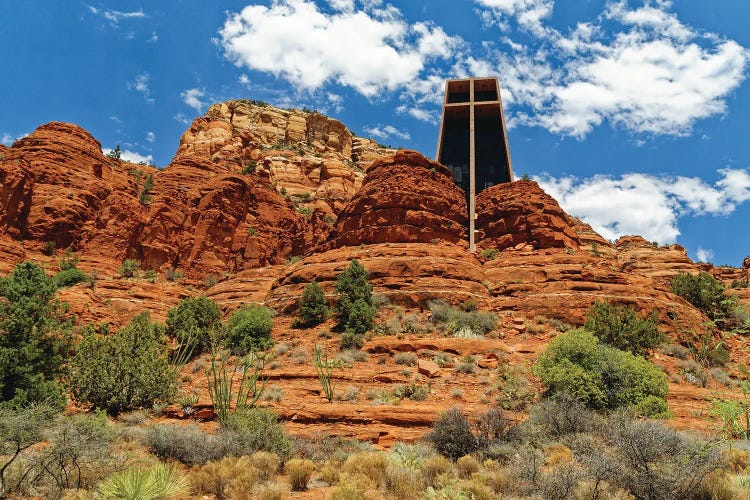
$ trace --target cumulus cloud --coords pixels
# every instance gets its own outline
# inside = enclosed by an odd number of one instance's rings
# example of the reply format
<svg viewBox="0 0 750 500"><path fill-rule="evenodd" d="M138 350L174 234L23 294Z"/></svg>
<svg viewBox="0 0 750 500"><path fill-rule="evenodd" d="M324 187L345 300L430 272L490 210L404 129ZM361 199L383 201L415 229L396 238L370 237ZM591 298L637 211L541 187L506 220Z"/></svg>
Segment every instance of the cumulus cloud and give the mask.
<svg viewBox="0 0 750 500"><path fill-rule="evenodd" d="M720 216L732 213L739 204L750 200L750 174L747 170L726 168L718 171L720 179L712 185L697 177L674 177L635 173L626 174L619 177L600 175L584 179L569 176L558 178L545 174L535 179L545 191L555 198L568 213L581 218L606 238L613 240L623 235L636 234L661 243L674 243L679 233L678 218L685 216L708 215Z"/></svg>
<svg viewBox="0 0 750 500"><path fill-rule="evenodd" d="M184 91L180 94L185 104L195 109L196 111L201 112L206 103L200 99L205 96L205 91L201 89L197 88L192 88Z"/></svg>
<svg viewBox="0 0 750 500"><path fill-rule="evenodd" d="M429 110L417 107L410 107L406 105L400 105L397 109L397 113L402 114L407 114L412 117L420 121L432 124L437 124L439 120L439 113L435 110Z"/></svg>
<svg viewBox="0 0 750 500"><path fill-rule="evenodd" d="M398 9L375 1L365 2L362 10L355 10L353 1L331 0L332 13L323 11L312 0L276 0L270 6L248 5L241 12L230 14L220 31L220 44L226 56L238 66L274 74L287 80L299 89L313 91L331 82L350 87L368 97L373 97L384 91L395 91L418 79L429 61L439 58L449 58L460 43L460 39L447 35L442 28L426 22L406 23Z"/></svg>
<svg viewBox="0 0 750 500"><path fill-rule="evenodd" d="M150 143L154 143L155 141L155 133L151 131L147 131L146 134L146 141Z"/></svg>
<svg viewBox="0 0 750 500"><path fill-rule="evenodd" d="M698 247L696 254L697 261L706 263L711 262L714 256L714 252L710 249L705 249L701 247Z"/></svg>
<svg viewBox="0 0 750 500"><path fill-rule="evenodd" d="M150 103L154 103L154 99L151 96L151 92L149 84L150 79L150 75L146 72L135 77L133 81L127 83L127 88L130 90L134 90L142 94L145 100Z"/></svg>
<svg viewBox="0 0 750 500"><path fill-rule="evenodd" d="M546 32L542 24L542 20L548 17L552 14L554 4L554 0L476 0L480 6L490 9L489 13L499 16L498 22L502 20L502 16L508 16L516 18L519 25L533 32L540 34ZM485 16L485 21L491 21L491 17Z"/></svg>
<svg viewBox="0 0 750 500"><path fill-rule="evenodd" d="M726 98L745 80L750 52L735 41L722 39L713 34L700 32L682 22L669 10L671 3L663 0L631 9L625 0L607 3L604 13L593 23L580 23L566 35L547 27L534 30L530 43L524 45L505 39L508 50L496 50L485 58L470 56L460 63L467 72L496 73L500 75L503 97L512 110L510 123L544 127L554 133L582 138L605 121L633 132L654 135L685 135L690 133L696 121L726 112ZM525 0L474 0L485 7L515 15L521 28L532 24L522 22L520 16L535 3L545 4L532 11L541 14L532 18L540 22L551 12L552 2Z"/></svg>
<svg viewBox="0 0 750 500"><path fill-rule="evenodd" d="M120 153L121 160L126 161L133 163L140 163L153 164L153 156L149 154L150 155L143 155L137 152L132 151L123 149ZM102 150L105 155L109 154L113 150L109 148L103 148Z"/></svg>
<svg viewBox="0 0 750 500"><path fill-rule="evenodd" d="M175 121L176 121L181 124L185 125L189 125L192 121L183 113L179 112L173 117Z"/></svg>
<svg viewBox="0 0 750 500"><path fill-rule="evenodd" d="M382 140L391 138L395 138L403 140L410 140L410 135L408 132L399 130L391 125L382 126L381 124L374 127L365 127L364 129L367 134Z"/></svg>

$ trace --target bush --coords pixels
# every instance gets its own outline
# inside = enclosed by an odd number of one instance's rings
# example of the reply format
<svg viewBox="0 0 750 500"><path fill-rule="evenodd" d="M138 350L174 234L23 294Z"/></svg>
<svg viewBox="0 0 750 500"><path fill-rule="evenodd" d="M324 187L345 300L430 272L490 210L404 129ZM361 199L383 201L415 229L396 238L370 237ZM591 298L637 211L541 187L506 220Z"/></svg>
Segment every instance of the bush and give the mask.
<svg viewBox="0 0 750 500"><path fill-rule="evenodd" d="M262 306L253 305L243 307L233 312L230 317L227 326L227 338L229 345L237 350L238 352L243 353L267 349L273 345L273 341L271 337L271 331L273 327L273 315L271 310Z"/></svg>
<svg viewBox="0 0 750 500"><path fill-rule="evenodd" d="M338 303L336 307L338 327L344 331L356 334L363 334L372 328L376 310L372 302L372 286L368 281L369 275L366 269L356 260L352 260L348 268L338 275L335 289L338 295Z"/></svg>
<svg viewBox="0 0 750 500"><path fill-rule="evenodd" d="M76 268L59 271L53 278L57 287L60 288L68 287L88 280L89 278L86 273Z"/></svg>
<svg viewBox="0 0 750 500"><path fill-rule="evenodd" d="M384 478L387 462L385 454L378 452L359 452L351 455L347 458L342 467L342 472L353 475L363 475L369 478L376 486L380 484Z"/></svg>
<svg viewBox="0 0 750 500"><path fill-rule="evenodd" d="M596 337L584 330L574 330L554 338L541 354L534 368L534 373L541 379L549 394L565 392L578 399L592 409L614 409L636 405L649 395L664 399L668 388L666 375L647 360L617 349L601 345Z"/></svg>
<svg viewBox="0 0 750 500"><path fill-rule="evenodd" d="M121 265L119 269L119 274L123 277L133 277L136 273L140 266L140 262L136 260L130 259L126 259Z"/></svg>
<svg viewBox="0 0 750 500"><path fill-rule="evenodd" d="M98 337L91 329L85 333L72 362L73 368L71 387L74 394L79 400L90 403L96 408L101 408L114 415L141 407L151 407L156 401L165 401L175 394L176 386L176 373L169 364L166 340L162 326L151 322L147 311L131 319L129 324L113 334Z"/></svg>
<svg viewBox="0 0 750 500"><path fill-rule="evenodd" d="M285 463L285 470L288 476L293 491L305 491L315 469L315 464L311 460L305 459L292 459Z"/></svg>
<svg viewBox="0 0 750 500"><path fill-rule="evenodd" d="M328 318L329 312L326 299L322 289L316 281L312 281L309 285L306 286L303 292L301 302L298 313L300 326L314 326L323 323Z"/></svg>
<svg viewBox="0 0 750 500"><path fill-rule="evenodd" d="M494 313L488 312L482 312L474 310L469 311L465 311L448 306L445 302L439 300L427 303L431 313L431 320L436 323L445 325L449 332L455 336L466 337L475 337L483 335L493 331L496 327L497 317Z"/></svg>
<svg viewBox="0 0 750 500"><path fill-rule="evenodd" d="M65 271L70 270L76 268L79 261L78 256L69 249L68 248L60 259L59 263L59 267L61 271Z"/></svg>
<svg viewBox="0 0 750 500"><path fill-rule="evenodd" d="M25 262L16 266L7 278L0 279L0 363L0 406L21 406L31 403L47 402L61 410L67 399L63 388L57 380L63 370L64 357L69 350L71 320L63 319L68 308L55 299L56 286L53 280L47 277L43 269L36 264Z"/></svg>
<svg viewBox="0 0 750 500"><path fill-rule="evenodd" d="M188 465L198 465L222 458L226 453L226 448L220 434L209 434L196 425L159 424L148 427L145 434L144 444L149 447L152 453L163 460L175 460Z"/></svg>
<svg viewBox="0 0 750 500"><path fill-rule="evenodd" d="M222 436L228 448L228 454L237 456L248 455L261 451L273 453L282 460L286 460L290 458L292 448L290 439L285 433L282 425L279 421L278 415L269 409L255 408L229 416L221 431Z"/></svg>
<svg viewBox="0 0 750 500"><path fill-rule="evenodd" d="M718 325L723 327L729 326L733 309L735 308L737 301L736 296L726 296L725 291L725 286L707 273L702 272L697 275L680 274L675 277L671 284L672 291L697 308Z"/></svg>
<svg viewBox="0 0 750 500"><path fill-rule="evenodd" d="M340 350L360 350L364 343L364 334L359 334L351 332L344 332L341 336Z"/></svg>
<svg viewBox="0 0 750 500"><path fill-rule="evenodd" d="M237 457L227 457L220 460L207 463L199 468L194 468L190 474L190 481L193 491L201 495L214 495L218 498L251 498L250 493L260 478L260 472L252 463L251 458L247 456Z"/></svg>
<svg viewBox="0 0 750 500"><path fill-rule="evenodd" d="M460 457L467 455L475 451L478 445L477 440L472 431L468 420L457 407L453 407L443 413L435 423L431 432L426 436L426 440L430 442L434 445L438 452L454 461Z"/></svg>
<svg viewBox="0 0 750 500"><path fill-rule="evenodd" d="M594 334L602 343L621 350L630 352L637 356L647 356L650 349L658 347L664 340L664 336L657 330L658 322L658 314L654 311L649 318L641 318L634 309L605 302L595 302L590 309L584 328Z"/></svg>
<svg viewBox="0 0 750 500"><path fill-rule="evenodd" d="M178 306L169 310L166 322L166 334L171 337L176 338L180 345L180 350L185 353L185 361L191 356L199 354L210 346L211 338L221 331L221 311L216 302L204 296L194 298L188 298L181 300Z"/></svg>

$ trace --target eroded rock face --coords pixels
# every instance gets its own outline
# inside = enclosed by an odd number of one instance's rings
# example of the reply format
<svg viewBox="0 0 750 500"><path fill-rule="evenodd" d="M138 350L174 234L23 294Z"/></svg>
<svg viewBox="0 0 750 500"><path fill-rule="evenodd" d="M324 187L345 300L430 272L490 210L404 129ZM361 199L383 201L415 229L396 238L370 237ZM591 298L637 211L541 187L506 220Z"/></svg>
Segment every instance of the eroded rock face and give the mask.
<svg viewBox="0 0 750 500"><path fill-rule="evenodd" d="M486 276L477 258L462 247L445 243L433 244L385 243L356 247L344 247L312 255L284 269L268 295L265 303L279 311L292 312L296 309L298 301L305 286L313 280L317 281L331 300L335 298L334 287L337 275L346 269L352 259L357 259L369 272L375 291L384 294L394 303L412 306L424 306L428 300L441 299L452 304L459 304L468 299L474 299L482 306L489 307L490 294L486 286Z"/></svg>
<svg viewBox="0 0 750 500"><path fill-rule="evenodd" d="M362 158L363 165L369 165L375 145L358 141L356 154L353 153L354 136L342 123L318 113L293 109L287 110L247 100L233 100L211 106L204 117L197 118L182 137L175 159L200 157L238 170L254 169L284 194L297 197L311 209L317 208L330 215L336 214L360 187L364 175L363 167L357 164Z"/></svg>
<svg viewBox="0 0 750 500"><path fill-rule="evenodd" d="M482 248L496 248L500 250L522 244L528 244L537 249L566 247L576 249L580 246L581 240L574 228L575 221L561 209L556 201L542 190L535 181L521 181L496 185L484 190L477 195L476 202L477 221L477 245Z"/></svg>
<svg viewBox="0 0 750 500"><path fill-rule="evenodd" d="M0 224L10 235L43 242L52 241L60 248L76 244L87 229L86 224L94 220L111 193L118 190L135 191L138 187L127 179L127 174L119 163L109 161L102 153L100 144L86 131L75 125L57 122L41 126L30 135L18 141L3 153L0 162L0 205L3 209Z"/></svg>
<svg viewBox="0 0 750 500"><path fill-rule="evenodd" d="M400 151L375 161L369 168L362 188L340 213L336 229L328 248L378 243L436 243L441 240L465 246L466 203L462 191L453 181L447 168L413 151Z"/></svg>

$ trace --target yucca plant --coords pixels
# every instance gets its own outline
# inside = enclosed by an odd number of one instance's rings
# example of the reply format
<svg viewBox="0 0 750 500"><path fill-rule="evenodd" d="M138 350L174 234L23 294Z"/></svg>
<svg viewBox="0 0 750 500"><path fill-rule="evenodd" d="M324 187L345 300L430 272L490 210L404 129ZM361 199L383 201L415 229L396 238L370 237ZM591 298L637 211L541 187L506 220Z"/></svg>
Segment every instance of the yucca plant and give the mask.
<svg viewBox="0 0 750 500"><path fill-rule="evenodd" d="M149 467L138 467L119 472L100 484L98 492L101 497L109 499L136 500L146 500L169 499L183 493L187 490L188 482L184 476L169 465L159 463Z"/></svg>

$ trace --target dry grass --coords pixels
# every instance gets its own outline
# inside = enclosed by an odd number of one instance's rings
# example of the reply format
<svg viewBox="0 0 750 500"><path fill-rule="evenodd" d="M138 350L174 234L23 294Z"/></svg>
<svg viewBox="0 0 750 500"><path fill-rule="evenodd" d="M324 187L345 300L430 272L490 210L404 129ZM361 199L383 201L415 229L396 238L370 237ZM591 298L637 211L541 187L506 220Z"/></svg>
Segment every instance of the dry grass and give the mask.
<svg viewBox="0 0 750 500"><path fill-rule="evenodd" d="M267 452L257 452L250 456L250 461L255 468L259 471L259 479L264 482L269 481L274 477L278 470L280 463L280 459L275 453Z"/></svg>
<svg viewBox="0 0 750 500"><path fill-rule="evenodd" d="M219 461L211 462L192 469L188 476L189 483L193 492L199 495L215 495L220 498L239 495L241 490L247 487L251 488L261 479L261 472L253 464L250 458L246 457L228 457Z"/></svg>
<svg viewBox="0 0 750 500"><path fill-rule="evenodd" d="M395 363L399 365L412 366L416 366L418 362L418 359L416 355L412 353L400 352L395 354L393 358Z"/></svg>
<svg viewBox="0 0 750 500"><path fill-rule="evenodd" d="M351 474L345 473L340 476L338 485L331 490L327 500L366 500L365 493L374 487L373 483L369 477L361 473Z"/></svg>
<svg viewBox="0 0 750 500"><path fill-rule="evenodd" d="M470 478L473 473L479 472L481 467L478 461L474 457L470 455L465 456L461 457L456 461L456 469L460 478L465 479Z"/></svg>
<svg viewBox="0 0 750 500"><path fill-rule="evenodd" d="M391 464L386 469L384 479L384 487L388 498L399 499L412 499L421 498L423 492L425 488L422 478L418 471L408 467Z"/></svg>
<svg viewBox="0 0 750 500"><path fill-rule="evenodd" d="M386 455L379 452L361 452L349 456L344 463L342 469L343 472L351 475L362 474L369 478L375 485L380 485L383 479L387 465Z"/></svg>
<svg viewBox="0 0 750 500"><path fill-rule="evenodd" d="M441 455L434 455L424 460L422 467L422 474L426 484L433 487L437 485L437 478L442 475L452 475L453 471L453 465L449 459Z"/></svg>
<svg viewBox="0 0 750 500"><path fill-rule="evenodd" d="M315 464L311 460L303 459L291 459L285 463L285 470L287 474L293 491L305 491L315 469Z"/></svg>
<svg viewBox="0 0 750 500"><path fill-rule="evenodd" d="M256 496L252 497L253 499L262 500L285 500L289 494L289 484L274 482L261 486L256 489Z"/></svg>

